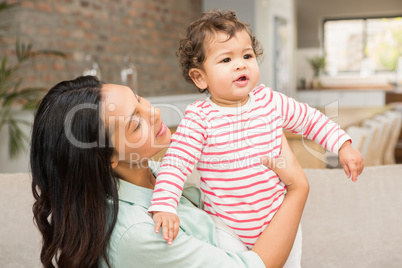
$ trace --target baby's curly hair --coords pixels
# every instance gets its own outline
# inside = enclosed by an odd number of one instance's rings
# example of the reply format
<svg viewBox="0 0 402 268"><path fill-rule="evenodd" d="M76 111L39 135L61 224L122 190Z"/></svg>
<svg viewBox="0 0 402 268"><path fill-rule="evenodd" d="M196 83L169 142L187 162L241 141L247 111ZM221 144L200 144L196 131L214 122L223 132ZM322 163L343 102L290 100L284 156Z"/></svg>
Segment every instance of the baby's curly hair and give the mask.
<svg viewBox="0 0 402 268"><path fill-rule="evenodd" d="M186 30L186 36L180 41L179 48L176 54L181 65L183 75L187 82L193 82L189 74L189 70L193 68L200 68L201 64L205 61L205 50L204 46L206 38L211 38L215 32L222 32L228 34L228 40L232 38L237 32L244 30L248 33L251 39L253 49L257 59L262 55L263 51L259 42L252 33L248 24L239 20L235 12L231 10L221 10L216 9L203 13L199 19L191 23ZM202 93L207 92L207 89L198 89Z"/></svg>

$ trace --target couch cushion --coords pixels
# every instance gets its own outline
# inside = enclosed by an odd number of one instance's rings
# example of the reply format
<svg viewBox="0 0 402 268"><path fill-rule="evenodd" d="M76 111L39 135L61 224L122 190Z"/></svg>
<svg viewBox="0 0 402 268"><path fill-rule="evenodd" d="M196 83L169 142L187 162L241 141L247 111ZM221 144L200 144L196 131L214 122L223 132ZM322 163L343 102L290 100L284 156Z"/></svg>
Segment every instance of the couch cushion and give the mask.
<svg viewBox="0 0 402 268"><path fill-rule="evenodd" d="M33 223L32 205L34 200L31 190L31 179L29 175L25 173L16 173L14 174L0 174L0 263L0 267L41 267L39 259L41 238L38 231Z"/></svg>
<svg viewBox="0 0 402 268"><path fill-rule="evenodd" d="M343 170L336 169L330 170L310 169L304 170L310 182L310 193L302 219L303 241L302 268L333 268L402 267L402 165L366 167L363 173L358 179L358 183L352 183L345 175ZM40 246L41 239L39 233L33 223L32 207L33 201L30 185L31 179L28 174L0 174L0 267L4 268L19 267L41 267L39 262Z"/></svg>
<svg viewBox="0 0 402 268"><path fill-rule="evenodd" d="M391 267L402 267L402 165L366 167L356 183L351 182L346 176L343 170L339 169L328 170L312 169L305 170L310 183L310 192L302 220L303 242L302 267L340 267L344 268Z"/></svg>

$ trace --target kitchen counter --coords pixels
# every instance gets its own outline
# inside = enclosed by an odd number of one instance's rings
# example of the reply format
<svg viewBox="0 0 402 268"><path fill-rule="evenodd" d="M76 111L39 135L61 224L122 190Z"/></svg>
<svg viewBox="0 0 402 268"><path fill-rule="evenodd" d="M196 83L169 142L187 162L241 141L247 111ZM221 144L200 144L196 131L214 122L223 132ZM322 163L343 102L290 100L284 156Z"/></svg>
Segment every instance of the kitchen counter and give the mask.
<svg viewBox="0 0 402 268"><path fill-rule="evenodd" d="M296 100L306 103L313 107L325 107L328 105L337 105L340 107L378 107L385 106L385 101L387 92L391 92L391 90L386 90L377 88L367 89L358 89L358 90L350 88L346 89L334 89L322 89L302 90L298 90L297 93Z"/></svg>
<svg viewBox="0 0 402 268"><path fill-rule="evenodd" d="M301 88L297 89L297 91L376 91L397 92L402 92L402 85L400 85L396 86L392 84L388 84L386 85L352 85L340 86L342 85L336 86L325 86L318 88L305 88L301 89Z"/></svg>

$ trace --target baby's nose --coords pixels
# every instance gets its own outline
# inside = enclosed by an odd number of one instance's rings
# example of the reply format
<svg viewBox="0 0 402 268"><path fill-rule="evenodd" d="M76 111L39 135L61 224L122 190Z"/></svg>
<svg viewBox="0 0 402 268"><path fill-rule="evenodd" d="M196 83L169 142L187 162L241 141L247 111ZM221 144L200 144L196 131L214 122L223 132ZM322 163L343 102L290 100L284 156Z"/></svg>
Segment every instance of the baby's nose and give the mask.
<svg viewBox="0 0 402 268"><path fill-rule="evenodd" d="M239 61L236 65L236 70L240 70L245 68L247 66L242 62L244 61Z"/></svg>

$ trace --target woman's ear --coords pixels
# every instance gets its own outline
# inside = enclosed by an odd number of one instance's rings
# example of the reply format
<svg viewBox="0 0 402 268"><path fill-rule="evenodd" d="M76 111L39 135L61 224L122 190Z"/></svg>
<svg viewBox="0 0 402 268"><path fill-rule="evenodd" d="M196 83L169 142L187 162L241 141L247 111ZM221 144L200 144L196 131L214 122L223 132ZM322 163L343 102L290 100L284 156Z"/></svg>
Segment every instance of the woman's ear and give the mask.
<svg viewBox="0 0 402 268"><path fill-rule="evenodd" d="M113 153L113 154L110 160L111 162L110 161L112 169L115 169L117 166L119 161L117 160L119 160L118 153Z"/></svg>
<svg viewBox="0 0 402 268"><path fill-rule="evenodd" d="M206 89L208 85L207 84L205 77L205 73L200 69L196 68L193 68L189 70L189 75L192 80L197 87L202 90Z"/></svg>

